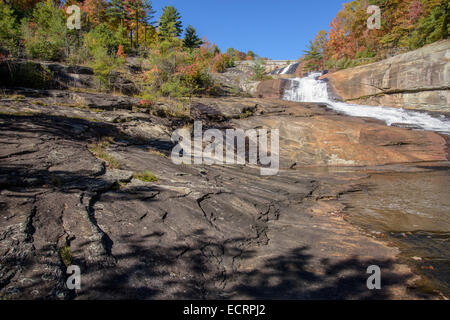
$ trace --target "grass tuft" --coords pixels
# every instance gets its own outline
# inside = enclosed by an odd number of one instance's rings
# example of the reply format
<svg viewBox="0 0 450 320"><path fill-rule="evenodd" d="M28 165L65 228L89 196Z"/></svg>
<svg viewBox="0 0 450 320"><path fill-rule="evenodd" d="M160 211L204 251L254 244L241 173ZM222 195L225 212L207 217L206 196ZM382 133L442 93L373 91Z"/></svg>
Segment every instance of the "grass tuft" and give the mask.
<svg viewBox="0 0 450 320"><path fill-rule="evenodd" d="M72 263L72 256L70 248L68 245L65 245L65 246L59 249L59 254L62 260L66 266L70 266Z"/></svg>
<svg viewBox="0 0 450 320"><path fill-rule="evenodd" d="M152 172L145 170L146 171L139 172L134 174L133 177L135 179L142 180L140 181L147 182L157 182L158 180L158 179Z"/></svg>
<svg viewBox="0 0 450 320"><path fill-rule="evenodd" d="M109 137L110 138L105 138L101 141L96 143L90 144L88 147L89 151L97 157L107 162L108 166L109 167L113 169L121 169L121 165L120 162L113 157L107 153L106 148L107 148L114 142L113 138Z"/></svg>

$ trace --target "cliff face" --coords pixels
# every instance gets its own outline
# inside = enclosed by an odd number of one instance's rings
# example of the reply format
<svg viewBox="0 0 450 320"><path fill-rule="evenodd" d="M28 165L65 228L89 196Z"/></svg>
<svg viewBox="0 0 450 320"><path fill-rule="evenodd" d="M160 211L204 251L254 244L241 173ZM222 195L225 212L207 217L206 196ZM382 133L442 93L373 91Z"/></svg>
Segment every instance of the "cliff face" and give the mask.
<svg viewBox="0 0 450 320"><path fill-rule="evenodd" d="M375 63L344 70L325 75L329 82L331 90L345 101L353 103L372 105L380 105L413 109L419 109L433 111L450 112L450 40L443 40L414 51L403 54Z"/></svg>
<svg viewBox="0 0 450 320"><path fill-rule="evenodd" d="M268 80L260 82L257 87L256 90L256 94L258 98L265 98L282 99L284 90L289 85L289 81L285 79L271 79L273 80Z"/></svg>

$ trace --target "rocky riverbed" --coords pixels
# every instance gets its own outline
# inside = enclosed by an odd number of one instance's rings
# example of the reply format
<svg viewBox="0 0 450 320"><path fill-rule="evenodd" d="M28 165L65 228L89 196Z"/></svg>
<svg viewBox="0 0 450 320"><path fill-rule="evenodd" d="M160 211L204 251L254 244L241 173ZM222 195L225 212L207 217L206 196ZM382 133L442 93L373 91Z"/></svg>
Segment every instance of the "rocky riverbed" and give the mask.
<svg viewBox="0 0 450 320"><path fill-rule="evenodd" d="M388 127L379 121L340 115L320 105L238 97L192 99L188 113L178 117L166 117L174 102L169 101L143 108L134 98L71 90L6 90L0 101L0 295L6 299L289 299L367 299L440 298L439 294L417 290L420 278L399 256L400 250L381 237L346 221L345 204L339 199L344 195L364 190L360 182L371 174L362 169L404 170L403 163L447 162L447 144L445 138L435 133ZM277 176L262 177L257 168L246 166L177 166L170 161L171 133L177 128L191 126L194 119L201 120L209 128L280 128L280 152L281 170ZM368 291L366 270L369 265L379 265L383 271L383 290ZM66 288L66 268L70 265L79 265L82 273L82 290L71 291ZM141 178L144 171L151 171L155 177Z"/></svg>

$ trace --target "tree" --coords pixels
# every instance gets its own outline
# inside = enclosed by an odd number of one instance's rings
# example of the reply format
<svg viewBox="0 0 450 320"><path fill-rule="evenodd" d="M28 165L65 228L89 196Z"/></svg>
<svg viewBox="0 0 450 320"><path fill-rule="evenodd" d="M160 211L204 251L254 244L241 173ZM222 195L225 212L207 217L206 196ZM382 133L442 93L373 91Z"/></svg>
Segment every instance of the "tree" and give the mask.
<svg viewBox="0 0 450 320"><path fill-rule="evenodd" d="M446 0L435 0L427 2L426 3L423 17L418 22L418 26L413 35L412 46L416 48L439 40L448 38L448 34L450 31L450 3Z"/></svg>
<svg viewBox="0 0 450 320"><path fill-rule="evenodd" d="M139 44L139 29L140 25L143 25L145 29L145 38L146 36L146 28L149 26L154 24L153 20L155 12L152 7L152 2L147 0L126 0L124 4L126 10L128 14L128 19L131 23L131 27L135 30L136 34L136 48Z"/></svg>
<svg viewBox="0 0 450 320"><path fill-rule="evenodd" d="M17 17L17 21L30 14L31 14L34 8L38 2L42 2L42 0L2 0L4 1L0 1L9 6L13 10Z"/></svg>
<svg viewBox="0 0 450 320"><path fill-rule="evenodd" d="M186 28L185 33L185 37L183 41L185 47L190 48L199 48L203 43L203 42L198 36L195 29L192 25L190 25Z"/></svg>
<svg viewBox="0 0 450 320"><path fill-rule="evenodd" d="M182 33L182 28L181 17L175 7L171 6L167 6L163 9L163 13L160 18L159 25L159 35L162 40L166 40L172 38L179 37Z"/></svg>
<svg viewBox="0 0 450 320"><path fill-rule="evenodd" d="M248 51L246 58L246 60L250 60L251 61L255 60L256 56L254 52L250 50L251 51Z"/></svg>
<svg viewBox="0 0 450 320"><path fill-rule="evenodd" d="M103 18L104 18L107 6L107 4L105 0L85 0L82 5L82 9L86 14L86 19L88 24L91 24L96 26L103 22Z"/></svg>
<svg viewBox="0 0 450 320"><path fill-rule="evenodd" d="M67 30L65 13L51 0L47 0L37 4L33 12L31 19L23 19L22 24L23 34L25 42L25 47L28 53L31 57L46 60L58 60L63 56L64 52Z"/></svg>
<svg viewBox="0 0 450 320"><path fill-rule="evenodd" d="M1 2L0 3L0 54L11 54L16 55L18 46L19 36L19 32L15 17L13 14L13 10L7 5Z"/></svg>
<svg viewBox="0 0 450 320"><path fill-rule="evenodd" d="M110 0L109 4L106 10L106 16L109 20L111 24L120 25L125 25L125 20L127 16L127 11L126 13L124 2L121 0Z"/></svg>
<svg viewBox="0 0 450 320"><path fill-rule="evenodd" d="M316 37L314 41L310 41L309 48L305 52L303 57L304 65L304 71L308 72L313 71L323 70L325 63L325 56L327 41L327 32L324 30L320 30Z"/></svg>

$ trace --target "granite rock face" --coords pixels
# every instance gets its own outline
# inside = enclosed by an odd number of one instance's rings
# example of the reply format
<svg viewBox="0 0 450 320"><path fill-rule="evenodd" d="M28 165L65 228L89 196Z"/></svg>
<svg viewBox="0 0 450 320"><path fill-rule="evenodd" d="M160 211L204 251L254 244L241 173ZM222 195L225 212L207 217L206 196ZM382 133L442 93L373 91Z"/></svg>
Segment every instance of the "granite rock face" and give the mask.
<svg viewBox="0 0 450 320"><path fill-rule="evenodd" d="M374 63L328 74L322 77L327 78L334 93L345 101L359 104L378 105L443 112L450 112L450 40L443 40L419 49Z"/></svg>
<svg viewBox="0 0 450 320"><path fill-rule="evenodd" d="M10 88L19 87L41 89L61 89L74 88L97 89L98 85L92 68L80 66L70 66L58 63L44 62L25 60L5 60L0 62L0 86ZM133 95L139 92L138 88L124 73L113 72L111 75L111 86L110 90L128 95Z"/></svg>
<svg viewBox="0 0 450 320"><path fill-rule="evenodd" d="M262 98L281 99L283 96L284 90L289 84L289 80L283 79L275 79L271 80L268 80L260 82L257 87L256 91L256 95L258 98Z"/></svg>
<svg viewBox="0 0 450 320"><path fill-rule="evenodd" d="M342 218L343 205L338 201L339 194L358 190L358 181L368 175L349 171L307 170L306 166L383 164L397 162L415 162L446 159L444 138L436 134L389 127L370 119L354 119L337 114L319 105L247 98L196 98L191 101L191 120L155 116L147 108L127 107L137 102L129 97L115 98L124 108L90 107L104 96L80 95L86 100L80 105L62 104L72 93L29 90L19 98L0 98L0 289L0 297L7 299L355 299L420 298L407 290L415 274L398 260L399 250L363 233ZM282 168L277 176L263 177L256 168L248 166L175 165L168 156L172 150L171 133L178 127L189 127L194 119L203 120L208 128L279 128ZM376 264L383 269L383 290L366 290L367 266ZM71 291L65 286L67 265L79 265L82 275L81 291ZM146 170L152 171L159 181L141 181L135 174ZM101 153L92 151L92 145L101 142Z"/></svg>

